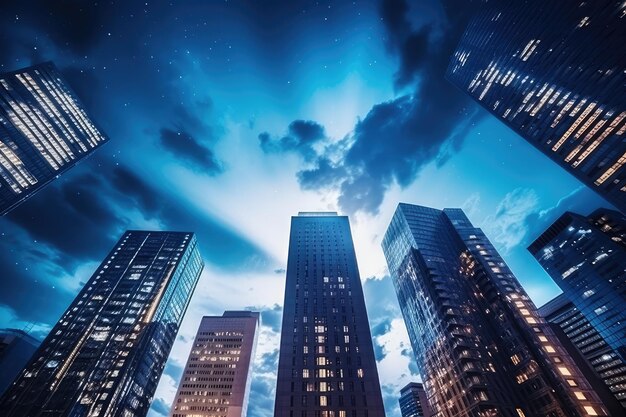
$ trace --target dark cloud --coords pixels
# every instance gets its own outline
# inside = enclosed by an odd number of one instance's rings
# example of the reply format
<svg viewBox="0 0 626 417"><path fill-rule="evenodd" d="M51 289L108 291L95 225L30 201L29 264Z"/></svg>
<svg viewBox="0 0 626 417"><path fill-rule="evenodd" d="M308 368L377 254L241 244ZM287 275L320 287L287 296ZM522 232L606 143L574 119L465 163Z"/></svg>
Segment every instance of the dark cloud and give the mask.
<svg viewBox="0 0 626 417"><path fill-rule="evenodd" d="M221 164L217 159L212 151L203 143L186 131L181 129L175 130L168 128L162 128L159 133L160 142L162 146L176 156L193 164L196 168L209 175L215 175L221 173L223 169Z"/></svg>
<svg viewBox="0 0 626 417"><path fill-rule="evenodd" d="M153 215L158 211L159 207L158 193L141 178L127 168L121 166L113 169L111 180L112 185L123 195L132 201L133 205L137 206L146 214Z"/></svg>
<svg viewBox="0 0 626 417"><path fill-rule="evenodd" d="M279 268L274 270L274 272L277 274L282 274L286 273L286 270L283 268Z"/></svg>
<svg viewBox="0 0 626 417"><path fill-rule="evenodd" d="M339 178L345 177L346 171L344 167L340 165L334 165L327 157L319 157L316 162L316 166L308 170L303 170L297 173L297 177L300 185L303 189L315 189L326 188L335 186Z"/></svg>
<svg viewBox="0 0 626 417"><path fill-rule="evenodd" d="M265 132L258 135L260 145L264 152L268 153L275 152L284 152L291 151L296 152L303 156L306 160L313 160L317 154L313 146L325 138L325 131L323 126L313 121L299 120L294 120L288 127L288 131L286 135L279 139L273 139L269 133Z"/></svg>
<svg viewBox="0 0 626 417"><path fill-rule="evenodd" d="M103 256L111 246L113 238L110 236L120 229L123 223L120 217L109 208L108 201L102 191L103 184L100 178L90 174L60 178L20 205L19 209L14 210L5 216L6 219L22 227L33 238L49 244L61 252L69 254L77 262Z"/></svg>
<svg viewBox="0 0 626 417"><path fill-rule="evenodd" d="M484 115L466 94L459 91L444 78L449 59L469 19L478 6L470 2L449 7L448 2L443 2L443 17L417 25L411 23L410 15L412 11L407 2L402 0L386 0L381 3L380 13L387 35L387 49L398 57L399 64L394 80L397 87L411 90L393 100L375 105L355 126L342 157L331 157L336 150L329 147L317 155L312 147L306 147L305 158L314 165L297 173L302 189L336 188L339 192L338 205L345 212L350 214L360 211L376 214L388 188L395 183L403 187L410 185L423 167L432 162L442 166L454 152L458 151L469 128ZM290 140L273 141L268 133L259 135L262 148L281 151L292 150L293 146Z"/></svg>

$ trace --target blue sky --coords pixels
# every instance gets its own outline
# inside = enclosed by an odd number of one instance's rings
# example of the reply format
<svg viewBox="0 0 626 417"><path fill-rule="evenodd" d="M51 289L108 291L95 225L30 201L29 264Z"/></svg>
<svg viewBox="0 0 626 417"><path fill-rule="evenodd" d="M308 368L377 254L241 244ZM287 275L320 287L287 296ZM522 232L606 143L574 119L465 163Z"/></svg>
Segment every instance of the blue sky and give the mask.
<svg viewBox="0 0 626 417"><path fill-rule="evenodd" d="M416 378L412 354L379 243L399 201L437 207L463 207L475 225L484 228L538 306L558 293L557 288L524 248L565 209L586 213L606 203L477 106L442 77L449 57L468 18L482 2L425 1L408 4L400 0L373 2L123 2L91 3L70 0L54 6L49 2L8 2L0 19L0 71L10 70L53 59L111 142L0 221L0 327L31 325L39 337L47 333L124 229L132 227L196 231L206 266L159 386L150 416L166 415L201 315L221 314L224 309L254 308L263 311L263 323L249 412L250 416L271 416L290 218L301 210L335 210L350 215L388 416L399 416L396 398L402 385Z"/></svg>

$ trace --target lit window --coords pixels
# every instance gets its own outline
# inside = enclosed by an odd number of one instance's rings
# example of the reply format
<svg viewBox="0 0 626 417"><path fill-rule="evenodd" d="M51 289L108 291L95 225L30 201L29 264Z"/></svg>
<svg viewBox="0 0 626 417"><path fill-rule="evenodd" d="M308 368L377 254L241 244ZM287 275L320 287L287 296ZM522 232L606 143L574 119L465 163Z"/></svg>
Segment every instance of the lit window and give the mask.
<svg viewBox="0 0 626 417"><path fill-rule="evenodd" d="M535 324L538 322L532 317L526 317L526 319L527 323L531 324Z"/></svg>
<svg viewBox="0 0 626 417"><path fill-rule="evenodd" d="M598 315L600 315L607 311L608 309L606 305L603 306L598 308L593 311Z"/></svg>
<svg viewBox="0 0 626 417"><path fill-rule="evenodd" d="M596 416L598 415L594 408L591 406L584 406L585 411L591 416Z"/></svg>
<svg viewBox="0 0 626 417"><path fill-rule="evenodd" d="M560 373L564 376L571 376L571 374L568 368L564 366L559 366L558 369Z"/></svg>
<svg viewBox="0 0 626 417"><path fill-rule="evenodd" d="M302 374L303 378L308 378L309 376L309 370L307 369L303 369Z"/></svg>
<svg viewBox="0 0 626 417"><path fill-rule="evenodd" d="M555 353L555 349L550 345L546 345L545 347L544 345L544 350L545 348L546 352L551 353Z"/></svg>
<svg viewBox="0 0 626 417"><path fill-rule="evenodd" d="M539 339L542 342L547 342L548 340L545 336L541 335L540 334Z"/></svg>
<svg viewBox="0 0 626 417"><path fill-rule="evenodd" d="M586 397L583 392L577 391L574 392L574 393L577 399L582 400L586 400Z"/></svg>
<svg viewBox="0 0 626 417"><path fill-rule="evenodd" d="M571 379L567 379L567 382L569 386L574 387L578 386L578 385L575 380Z"/></svg>
<svg viewBox="0 0 626 417"><path fill-rule="evenodd" d="M516 408L516 410L518 414L519 417L525 417L525 415L522 409L518 408Z"/></svg>
<svg viewBox="0 0 626 417"><path fill-rule="evenodd" d="M320 405L321 406L327 406L327 397L323 395L322 396L321 395L319 399Z"/></svg>

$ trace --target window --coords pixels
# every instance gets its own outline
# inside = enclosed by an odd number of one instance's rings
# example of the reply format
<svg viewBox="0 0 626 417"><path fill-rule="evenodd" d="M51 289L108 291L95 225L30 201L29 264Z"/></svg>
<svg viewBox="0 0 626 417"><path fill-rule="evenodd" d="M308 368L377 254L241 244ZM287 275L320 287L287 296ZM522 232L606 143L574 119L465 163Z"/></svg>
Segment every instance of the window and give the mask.
<svg viewBox="0 0 626 417"><path fill-rule="evenodd" d="M559 366L558 369L561 374L565 376L571 376L571 373L567 367L563 366Z"/></svg>
<svg viewBox="0 0 626 417"><path fill-rule="evenodd" d="M302 377L304 378L308 378L309 376L309 370L307 369L303 369L302 372Z"/></svg>
<svg viewBox="0 0 626 417"><path fill-rule="evenodd" d="M594 408L591 406L584 406L585 411L591 416L596 416L598 415Z"/></svg>
<svg viewBox="0 0 626 417"><path fill-rule="evenodd" d="M577 399L582 400L586 400L586 397L583 392L577 391L574 392L574 393Z"/></svg>
<svg viewBox="0 0 626 417"><path fill-rule="evenodd" d="M578 385L575 380L571 379L567 379L567 382L569 386L574 387L578 386Z"/></svg>

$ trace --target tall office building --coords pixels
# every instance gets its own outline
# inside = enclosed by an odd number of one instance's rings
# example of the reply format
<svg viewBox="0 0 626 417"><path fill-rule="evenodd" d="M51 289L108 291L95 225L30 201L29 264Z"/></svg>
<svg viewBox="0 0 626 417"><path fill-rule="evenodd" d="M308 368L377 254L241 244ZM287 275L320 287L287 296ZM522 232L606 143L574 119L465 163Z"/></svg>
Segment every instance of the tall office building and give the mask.
<svg viewBox="0 0 626 417"><path fill-rule="evenodd" d="M145 416L182 319L202 269L203 263L193 233L168 232L126 231L51 331L26 367L0 400L0 407L4 417L96 417L103 416L128 417Z"/></svg>
<svg viewBox="0 0 626 417"><path fill-rule="evenodd" d="M411 382L401 389L399 401L400 409L402 417L429 417L432 415L422 383Z"/></svg>
<svg viewBox="0 0 626 417"><path fill-rule="evenodd" d="M570 351L571 356L576 360L576 354L585 361L585 365L579 365L579 369L584 372L588 368L591 375L585 374L587 378L601 398L611 415L619 415L625 412L620 407L626 408L626 363L616 354L592 325L576 307L563 293L556 297L538 309L539 314L554 326L560 328L555 333L560 340L562 345ZM606 386L606 391L615 398L611 400L603 397L603 392L599 389L601 384ZM613 403L620 401L622 405Z"/></svg>
<svg viewBox="0 0 626 417"><path fill-rule="evenodd" d="M568 212L555 221L546 231L529 246L529 250L563 291L566 297L580 312L611 349L611 353L600 356L597 366L608 367L619 359L626 364L626 273L626 217L618 212L600 208L587 217ZM620 387L620 391L626 390L626 376L610 375L608 386Z"/></svg>
<svg viewBox="0 0 626 417"><path fill-rule="evenodd" d="M13 329L0 329L0 397L11 384L30 359L41 342L22 330Z"/></svg>
<svg viewBox="0 0 626 417"><path fill-rule="evenodd" d="M50 61L39 65L0 75L0 215L4 215L51 181L83 159L108 140L89 117L77 97L70 89L56 68Z"/></svg>
<svg viewBox="0 0 626 417"><path fill-rule="evenodd" d="M201 322L170 413L170 417L246 417L252 372L252 368L260 323L260 316L259 312L243 311L225 311L222 316L204 316Z"/></svg>
<svg viewBox="0 0 626 417"><path fill-rule="evenodd" d="M366 308L348 218L332 212L302 212L297 216L292 217L288 258L275 407L275 417L384 417L384 411Z"/></svg>
<svg viewBox="0 0 626 417"><path fill-rule="evenodd" d="M570 1L546 0L503 2L480 13L470 22L449 64L447 78L530 143L621 210L626 212L626 103L624 99L626 42L625 5L621 0Z"/></svg>
<svg viewBox="0 0 626 417"><path fill-rule="evenodd" d="M383 248L430 405L437 417L475 416L591 416L607 414L593 390L555 337L551 329L538 314L534 305L504 261L480 229L474 227L460 209L439 210L400 203L383 240Z"/></svg>

